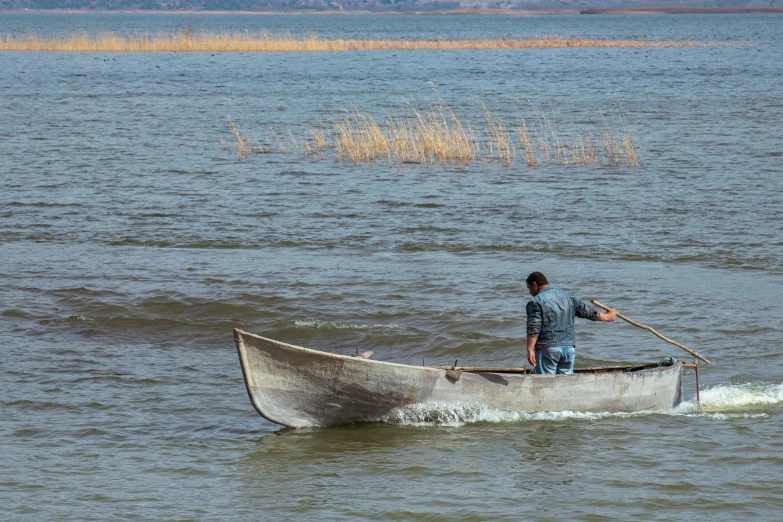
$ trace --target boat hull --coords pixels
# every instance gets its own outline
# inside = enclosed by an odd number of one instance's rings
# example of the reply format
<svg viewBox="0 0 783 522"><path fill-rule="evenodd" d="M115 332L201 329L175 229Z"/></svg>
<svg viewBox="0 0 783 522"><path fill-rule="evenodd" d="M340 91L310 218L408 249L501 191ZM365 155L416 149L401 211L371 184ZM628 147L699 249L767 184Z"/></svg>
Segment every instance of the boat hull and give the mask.
<svg viewBox="0 0 783 522"><path fill-rule="evenodd" d="M532 413L546 411L612 412L633 412L651 410L669 410L680 403L682 362L666 367L629 371L620 369L563 375L539 375L493 372L463 372L457 381L447 377L445 369L397 364L339 355L304 348L233 330L248 394L257 412L270 421L290 427L325 426L382 419L399 408L430 403L479 405L503 411Z"/></svg>

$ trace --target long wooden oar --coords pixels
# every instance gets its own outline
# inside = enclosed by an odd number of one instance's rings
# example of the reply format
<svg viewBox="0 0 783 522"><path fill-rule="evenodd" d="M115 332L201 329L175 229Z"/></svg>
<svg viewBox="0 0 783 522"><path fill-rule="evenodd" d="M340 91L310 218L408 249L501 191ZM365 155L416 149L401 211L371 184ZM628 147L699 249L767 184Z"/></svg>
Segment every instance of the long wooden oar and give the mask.
<svg viewBox="0 0 783 522"><path fill-rule="evenodd" d="M670 343L683 349L695 357L711 365L710 361L700 355L696 352L674 341L673 341L662 335L649 326L641 324L632 320L618 312L617 316L629 323L640 328L648 330L658 337L669 343ZM590 301L595 305L608 311L613 310L595 300Z"/></svg>

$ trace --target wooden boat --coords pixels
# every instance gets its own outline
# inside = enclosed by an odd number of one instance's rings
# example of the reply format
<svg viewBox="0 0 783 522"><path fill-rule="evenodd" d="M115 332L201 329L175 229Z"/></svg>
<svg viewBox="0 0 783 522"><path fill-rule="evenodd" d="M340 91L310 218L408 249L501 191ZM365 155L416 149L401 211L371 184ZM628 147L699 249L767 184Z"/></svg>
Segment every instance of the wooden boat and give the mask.
<svg viewBox="0 0 783 522"><path fill-rule="evenodd" d="M279 342L235 329L234 336L248 393L255 409L267 420L290 427L324 426L363 421L380 420L400 408L431 403L481 405L491 409L514 412L570 411L587 412L633 412L651 410L669 410L680 403L683 365L680 361L666 367L654 363L629 366L577 369L573 375L532 375L524 368L464 368L411 366L323 352Z"/></svg>

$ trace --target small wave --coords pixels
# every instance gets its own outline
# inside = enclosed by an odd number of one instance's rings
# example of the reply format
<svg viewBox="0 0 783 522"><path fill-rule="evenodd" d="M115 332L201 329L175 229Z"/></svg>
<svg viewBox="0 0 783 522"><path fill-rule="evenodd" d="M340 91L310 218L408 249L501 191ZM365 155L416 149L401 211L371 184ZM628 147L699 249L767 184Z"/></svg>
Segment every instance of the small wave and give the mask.
<svg viewBox="0 0 783 522"><path fill-rule="evenodd" d="M34 317L25 311L14 309L7 309L0 312L0 317L10 318L17 319L30 319Z"/></svg>
<svg viewBox="0 0 783 522"><path fill-rule="evenodd" d="M100 317L92 317L79 315L77 316L70 316L66 318L55 319L51 322L57 323L80 322L85 322L108 321L116 318L112 316ZM43 324L48 324L50 321L44 321Z"/></svg>
<svg viewBox="0 0 783 522"><path fill-rule="evenodd" d="M769 414L765 413L731 413L705 412L693 413L685 414L686 417L704 417L719 420L724 420L740 418L744 419L755 418L762 418L769 417Z"/></svg>
<svg viewBox="0 0 783 522"><path fill-rule="evenodd" d="M164 240L146 240L128 237L107 242L109 246L136 246L164 248L201 249L239 249L245 247L238 241L211 241L207 240L201 241L181 241L183 242Z"/></svg>
<svg viewBox="0 0 783 522"><path fill-rule="evenodd" d="M410 203L402 202L387 200L377 200L376 203L382 205L393 207L404 207L412 205Z"/></svg>
<svg viewBox="0 0 783 522"><path fill-rule="evenodd" d="M13 207L80 207L84 205L77 203L56 203L40 201L41 202L30 202L12 201L6 205Z"/></svg>
<svg viewBox="0 0 783 522"><path fill-rule="evenodd" d="M83 296L92 297L115 296L119 296L124 295L117 292L109 290L100 290L84 287L68 287L64 288L59 288L47 291L47 293L57 297L64 297L69 298Z"/></svg>
<svg viewBox="0 0 783 522"><path fill-rule="evenodd" d="M393 323L387 324L374 324L370 325L366 324L337 323L329 321L305 320L297 320L293 323L296 327L303 328L323 330L340 330L344 329L351 330L382 329L403 330L406 328Z"/></svg>
<svg viewBox="0 0 783 522"><path fill-rule="evenodd" d="M107 244L110 246L147 246L154 247L167 248L173 246L173 243L170 241L149 241L139 240L134 238L128 237L123 238L109 241Z"/></svg>
<svg viewBox="0 0 783 522"><path fill-rule="evenodd" d="M45 326L51 324L92 325L96 328L109 328L115 331L134 331L155 329L155 331L169 331L176 328L180 328L191 331L214 331L220 329L228 329L234 323L212 321L205 323L179 319L156 317L120 316L100 316L75 315L62 318L38 320L38 324Z"/></svg>
<svg viewBox="0 0 783 522"><path fill-rule="evenodd" d="M450 252L457 253L472 252L476 249L472 245L456 243L441 243L419 242L406 242L399 247L401 251L408 252Z"/></svg>

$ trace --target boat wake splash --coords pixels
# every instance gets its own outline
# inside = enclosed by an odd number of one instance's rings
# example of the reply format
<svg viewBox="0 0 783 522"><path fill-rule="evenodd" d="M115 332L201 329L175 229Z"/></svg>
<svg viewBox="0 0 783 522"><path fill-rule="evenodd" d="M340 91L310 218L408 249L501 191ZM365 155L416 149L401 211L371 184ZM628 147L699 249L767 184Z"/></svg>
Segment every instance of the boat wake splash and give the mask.
<svg viewBox="0 0 783 522"><path fill-rule="evenodd" d="M528 421L539 421L575 419L582 420L590 420L608 417L628 417L639 415L639 413L577 412L570 411L526 413L520 412L514 412L492 409L480 404L464 403L425 403L395 410L389 415L379 420L386 423L407 426L436 426L459 427L466 424L483 423L512 423Z"/></svg>
<svg viewBox="0 0 783 522"><path fill-rule="evenodd" d="M703 416L712 417L717 419L767 417L767 413L762 410L771 406L783 405L783 384L759 383L745 383L741 384L725 384L703 390L700 395L702 407L698 407L695 398L684 402L673 411L674 414L680 414L690 416Z"/></svg>
<svg viewBox="0 0 783 522"><path fill-rule="evenodd" d="M676 408L666 411L647 411L631 413L589 412L575 412L571 411L526 413L503 411L472 403L432 403L420 404L398 409L378 420L385 423L406 426L435 426L458 427L468 424L483 423L514 423L530 421L596 420L606 418L626 418L651 415L668 415L711 418L717 420L744 418L762 418L770 416L765 410L771 406L783 406L783 384L746 383L718 385L701 391L701 408L697 405L695 397L682 403Z"/></svg>

